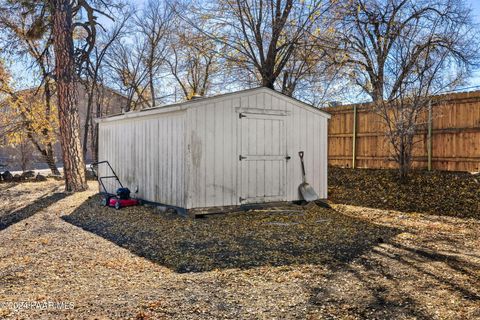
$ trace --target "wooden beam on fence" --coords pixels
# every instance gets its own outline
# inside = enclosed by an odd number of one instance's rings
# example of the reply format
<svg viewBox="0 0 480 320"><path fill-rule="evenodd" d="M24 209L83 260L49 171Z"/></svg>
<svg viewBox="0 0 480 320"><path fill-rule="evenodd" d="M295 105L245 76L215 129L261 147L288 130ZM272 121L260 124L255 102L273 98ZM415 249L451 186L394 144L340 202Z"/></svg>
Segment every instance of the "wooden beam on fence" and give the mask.
<svg viewBox="0 0 480 320"><path fill-rule="evenodd" d="M475 126L473 127L466 127L438 128L432 129L432 135L437 134L441 135L442 134L475 133L480 133L480 126ZM385 132L366 132L360 133L358 131L356 135L357 139L363 137L370 137L385 136ZM328 138L343 138L350 137L353 135L350 133L330 133ZM426 129L418 129L416 134L424 134L428 135L428 125ZM360 116L358 112L357 117Z"/></svg>
<svg viewBox="0 0 480 320"><path fill-rule="evenodd" d="M428 128L427 145L427 149L428 167L428 171L432 171L432 106L431 101L430 99L428 106Z"/></svg>
<svg viewBox="0 0 480 320"><path fill-rule="evenodd" d="M352 141L352 168L354 169L356 166L356 144L357 124L357 107L355 104L353 107L353 122Z"/></svg>

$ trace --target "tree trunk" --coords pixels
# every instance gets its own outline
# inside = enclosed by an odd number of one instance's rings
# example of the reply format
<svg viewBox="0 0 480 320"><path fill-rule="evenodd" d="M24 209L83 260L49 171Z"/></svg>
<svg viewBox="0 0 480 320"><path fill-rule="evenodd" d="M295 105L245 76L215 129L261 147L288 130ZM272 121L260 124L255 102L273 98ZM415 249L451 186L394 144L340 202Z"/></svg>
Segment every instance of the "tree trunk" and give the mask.
<svg viewBox="0 0 480 320"><path fill-rule="evenodd" d="M375 103L382 103L383 99L383 83L382 85L378 84L375 84L373 89L372 90L371 94L372 100Z"/></svg>
<svg viewBox="0 0 480 320"><path fill-rule="evenodd" d="M403 141L400 142L399 163L399 179L400 183L404 184L408 182L408 175L410 167L410 163L409 158L407 152L407 147Z"/></svg>
<svg viewBox="0 0 480 320"><path fill-rule="evenodd" d="M408 171L409 173L408 165L405 163L401 163L399 167L399 179L400 183L404 184L408 182Z"/></svg>
<svg viewBox="0 0 480 320"><path fill-rule="evenodd" d="M47 143L44 148L42 146L29 131L28 136L29 140L41 155L44 161L48 166L52 173L52 174L56 175L60 175L60 173L56 165L55 161L54 150L53 146L51 142Z"/></svg>
<svg viewBox="0 0 480 320"><path fill-rule="evenodd" d="M92 156L92 160L93 162L97 162L99 161L98 156L98 124L96 123L92 123L90 127L91 129L91 135L90 148Z"/></svg>
<svg viewBox="0 0 480 320"><path fill-rule="evenodd" d="M93 122L90 124L91 132L91 151L94 163L100 161L98 155L98 138L99 126L97 122ZM105 102L104 91L97 90L96 99L96 108L95 117L98 118L102 117L102 106L103 106Z"/></svg>
<svg viewBox="0 0 480 320"><path fill-rule="evenodd" d="M152 106L152 108L156 106L156 103L155 98L156 100L155 94L155 90L153 80L153 68L152 66L149 72L150 73L149 77L150 87L152 103L151 108Z"/></svg>
<svg viewBox="0 0 480 320"><path fill-rule="evenodd" d="M49 79L49 75L43 61L40 58L39 61L44 79L44 89L46 108L46 117L47 121L51 122L51 111L52 91L50 85ZM45 146L45 152L42 152L42 155L52 174L55 175L61 175L56 165L55 157L54 152L54 148L51 142L48 142Z"/></svg>
<svg viewBox="0 0 480 320"><path fill-rule="evenodd" d="M87 103L87 109L85 121L84 126L82 149L83 154L85 162L87 157L88 143L89 131L90 121L92 117L93 92L94 88L87 87L89 85L94 86L93 82L92 84L88 84L85 86L88 91L87 96L88 94Z"/></svg>
<svg viewBox="0 0 480 320"><path fill-rule="evenodd" d="M24 141L20 144L20 148L21 166L22 172L26 172L28 166L29 158L31 155L31 154L28 149L26 144Z"/></svg>
<svg viewBox="0 0 480 320"><path fill-rule="evenodd" d="M46 147L46 154L44 157L45 161L47 164L53 175L60 175L60 173L56 165L55 161L53 145L51 143L47 143L49 144Z"/></svg>
<svg viewBox="0 0 480 320"><path fill-rule="evenodd" d="M94 162L98 162L99 161L98 156L98 123L94 122L92 118L91 120L90 127L90 149L92 157L92 161ZM100 108L98 103L97 108L96 117L100 117Z"/></svg>
<svg viewBox="0 0 480 320"><path fill-rule="evenodd" d="M60 175L60 173L56 165L55 160L54 154L53 145L50 143L47 144L44 149L42 148L35 142L36 146L38 150L41 154L44 161L47 164L53 175Z"/></svg>
<svg viewBox="0 0 480 320"><path fill-rule="evenodd" d="M262 79L262 87L266 87L272 89L274 89L274 85L275 79L272 80L271 78L267 76L263 76Z"/></svg>
<svg viewBox="0 0 480 320"><path fill-rule="evenodd" d="M53 23L53 40L55 56L55 70L57 89L60 135L64 168L65 184L66 191L71 191L73 192L86 190L88 187L85 175L85 164L83 159L81 142L80 137L80 125L77 100L76 75L75 68L73 38L72 13L72 6L70 0L51 0Z"/></svg>

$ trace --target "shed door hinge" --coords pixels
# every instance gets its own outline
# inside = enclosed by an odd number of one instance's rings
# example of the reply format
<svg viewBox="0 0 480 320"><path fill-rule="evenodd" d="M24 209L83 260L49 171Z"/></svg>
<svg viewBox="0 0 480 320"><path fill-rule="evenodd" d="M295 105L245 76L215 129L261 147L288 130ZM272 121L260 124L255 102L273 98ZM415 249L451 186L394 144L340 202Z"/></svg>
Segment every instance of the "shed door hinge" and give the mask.
<svg viewBox="0 0 480 320"><path fill-rule="evenodd" d="M242 118L247 116L245 115L244 114L240 112L239 115L240 120Z"/></svg>
<svg viewBox="0 0 480 320"><path fill-rule="evenodd" d="M242 161L242 160L247 158L247 157L240 155L239 156L239 160Z"/></svg>

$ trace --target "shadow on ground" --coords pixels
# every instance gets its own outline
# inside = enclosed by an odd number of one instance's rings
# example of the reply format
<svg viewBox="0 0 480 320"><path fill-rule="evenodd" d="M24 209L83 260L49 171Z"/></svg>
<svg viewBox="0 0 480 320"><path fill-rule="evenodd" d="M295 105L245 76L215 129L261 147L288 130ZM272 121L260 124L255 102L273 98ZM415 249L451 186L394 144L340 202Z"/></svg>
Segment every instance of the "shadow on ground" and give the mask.
<svg viewBox="0 0 480 320"><path fill-rule="evenodd" d="M4 213L0 212L0 231L5 229L12 225L32 216L36 213L48 207L54 203L68 196L68 194L62 192L60 193L55 193L43 196L37 199L31 203L22 208L9 212Z"/></svg>
<svg viewBox="0 0 480 320"><path fill-rule="evenodd" d="M4 182L0 183L0 192L4 192L15 187L19 183L2 183Z"/></svg>
<svg viewBox="0 0 480 320"><path fill-rule="evenodd" d="M313 287L310 303L313 307L322 306L327 309L336 310L344 316L349 315L353 318L372 319L432 319L432 312L438 312L432 305L447 309L458 317L458 312L465 315L465 319L480 317L479 310L475 311L475 307L480 301L480 297L478 272L480 265L473 260L467 260L465 256L452 255L413 245L406 245L392 240L388 245L383 245L373 248L370 255L361 257L357 260L355 265L346 265L341 272L335 273L322 285ZM441 309L441 318L447 318L445 309ZM340 312L337 308L348 306ZM431 306L429 310L424 306Z"/></svg>
<svg viewBox="0 0 480 320"><path fill-rule="evenodd" d="M199 272L217 269L238 268L243 269L261 266L278 266L296 264L320 264L333 266L349 262L381 242L387 241L397 234L399 230L376 225L352 218L330 209L325 209L312 205L307 208L298 206L286 208L273 208L268 211L259 211L212 216L202 219L191 219L181 218L175 215L158 214L147 208L141 207L131 207L118 210L101 207L99 196L95 196L85 202L70 215L62 217L65 221L98 235L128 249L132 252L180 273L187 272Z"/></svg>

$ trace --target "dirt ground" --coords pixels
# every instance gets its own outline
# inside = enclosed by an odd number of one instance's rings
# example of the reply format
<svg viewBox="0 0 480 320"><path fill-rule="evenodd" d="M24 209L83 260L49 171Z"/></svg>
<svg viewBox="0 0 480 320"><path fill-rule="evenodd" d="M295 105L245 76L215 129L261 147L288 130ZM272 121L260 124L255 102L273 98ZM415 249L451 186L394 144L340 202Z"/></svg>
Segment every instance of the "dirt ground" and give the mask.
<svg viewBox="0 0 480 320"><path fill-rule="evenodd" d="M429 213L411 213L334 203L331 210L311 205L303 207L293 205L249 212L190 220L140 207L119 210L99 207L95 184L91 183L90 191L71 195L62 193L61 182L50 181L41 183L0 184L0 318L15 319L119 319L203 319L207 318L254 319L288 318L329 319L480 319L480 221L475 219L440 216Z"/></svg>

